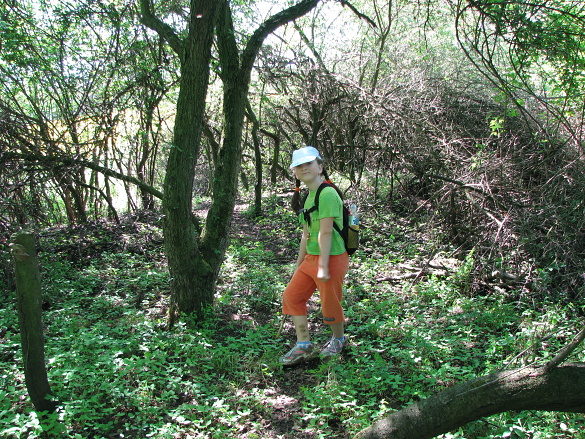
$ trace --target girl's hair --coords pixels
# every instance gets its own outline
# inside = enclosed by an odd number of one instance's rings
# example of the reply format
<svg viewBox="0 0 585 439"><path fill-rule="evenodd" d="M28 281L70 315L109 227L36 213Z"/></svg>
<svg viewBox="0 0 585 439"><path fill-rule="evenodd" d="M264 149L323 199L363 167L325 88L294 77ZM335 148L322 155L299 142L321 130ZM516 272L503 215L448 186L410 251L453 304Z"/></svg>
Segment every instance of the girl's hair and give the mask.
<svg viewBox="0 0 585 439"><path fill-rule="evenodd" d="M295 181L295 191L292 197L291 202L291 206L293 210L296 214L300 213L304 206L302 205L301 192L300 185L301 187L301 182L298 178ZM330 184L337 192L343 201L343 195L339 188L334 184L330 180L326 170L323 168L322 174L324 178L324 182ZM323 165L323 161L317 157L318 164Z"/></svg>

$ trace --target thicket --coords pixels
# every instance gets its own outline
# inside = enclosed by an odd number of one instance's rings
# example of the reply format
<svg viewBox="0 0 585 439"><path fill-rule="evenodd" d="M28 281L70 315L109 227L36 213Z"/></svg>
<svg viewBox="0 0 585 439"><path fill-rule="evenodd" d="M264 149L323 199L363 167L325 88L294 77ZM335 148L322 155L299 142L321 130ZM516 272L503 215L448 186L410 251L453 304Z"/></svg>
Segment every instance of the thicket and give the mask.
<svg viewBox="0 0 585 439"><path fill-rule="evenodd" d="M389 94L382 96L368 94L355 85L333 80L329 74L312 71L301 79L314 100L302 95L289 106L302 114L318 113L322 135L319 140L325 155L344 182L348 196L358 200L368 194L373 195L371 204L366 209L388 208L395 212L407 212L415 220L423 212L430 217L430 224L442 228L440 240L456 245L455 255L463 259L472 251L475 257L473 291L489 291L495 283L504 288L531 291L578 303L583 301L583 218L585 197L583 191L582 150L564 139L558 132L556 137L542 131L540 126L530 123L506 102L497 102L485 86L472 89L441 80L419 77L413 82L397 84ZM304 119L291 117L287 109L281 109L282 119L291 126L296 123L308 142L313 124ZM540 110L536 101L531 113L537 114Z"/></svg>
<svg viewBox="0 0 585 439"><path fill-rule="evenodd" d="M559 138L544 135L517 116L511 116L506 106L495 103L486 90L473 93L456 89L444 81L425 81L398 87L391 95L374 99L371 95L362 95L360 89L330 79L313 71L307 76L319 90L317 104L322 103L321 113L331 115L321 120L322 149L330 168L337 173L347 194L359 202L368 194L373 194L371 208L389 208L397 212L410 212L414 219L419 211L432 214L431 223L444 229L443 239L456 244L461 257L473 250L477 259L473 288L481 289L493 281L559 296L578 303L583 297L584 209L585 205L582 151ZM9 162L2 174L5 190L5 208L1 225L5 245L11 232L24 224L49 225L54 219L51 215L53 198L40 195L44 171L31 173L39 167ZM282 154L279 165L278 183L264 180L265 191L273 185L280 186L291 178L286 172L286 155ZM254 167L250 162L244 164L244 180L253 179ZM547 288L554 284L556 291L545 291L540 286L541 279L546 279ZM303 96L290 107L309 112L302 106ZM10 271L5 257L1 268L8 279ZM199 190L204 195L208 185L202 183ZM294 123L283 114L283 123ZM204 171L199 178L203 181L209 175ZM350 121L354 129L346 129Z"/></svg>

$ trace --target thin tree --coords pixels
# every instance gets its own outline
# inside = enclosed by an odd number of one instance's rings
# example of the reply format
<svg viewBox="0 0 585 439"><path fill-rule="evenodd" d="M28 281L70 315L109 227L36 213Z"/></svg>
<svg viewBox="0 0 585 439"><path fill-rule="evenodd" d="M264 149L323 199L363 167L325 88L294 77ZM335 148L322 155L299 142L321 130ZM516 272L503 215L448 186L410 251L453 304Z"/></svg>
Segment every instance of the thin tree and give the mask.
<svg viewBox="0 0 585 439"><path fill-rule="evenodd" d="M37 259L34 234L28 232L18 232L12 236L10 245L15 265L15 275L17 291L17 299L19 322L26 386L36 411L54 413L57 403L53 399L49 383L45 362L43 326L41 315L41 292L39 268Z"/></svg>

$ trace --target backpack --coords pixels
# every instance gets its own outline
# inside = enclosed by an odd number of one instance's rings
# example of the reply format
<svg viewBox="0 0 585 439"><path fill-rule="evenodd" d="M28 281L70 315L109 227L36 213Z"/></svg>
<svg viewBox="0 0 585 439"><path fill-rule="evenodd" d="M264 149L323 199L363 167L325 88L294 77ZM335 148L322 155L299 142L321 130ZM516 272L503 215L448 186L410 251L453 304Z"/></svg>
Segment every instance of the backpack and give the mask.
<svg viewBox="0 0 585 439"><path fill-rule="evenodd" d="M334 220L333 225L334 229L340 234L343 239L347 253L350 255L354 254L359 247L359 226L357 223L350 224L350 218L353 219L353 215L350 215L350 210L344 203L342 207L343 226L341 229ZM320 192L326 187L333 187L332 185L324 182L318 187L315 197L314 206L308 209L303 209L303 213L307 222L310 222L310 214L318 209ZM303 198L302 206L304 206L308 194Z"/></svg>

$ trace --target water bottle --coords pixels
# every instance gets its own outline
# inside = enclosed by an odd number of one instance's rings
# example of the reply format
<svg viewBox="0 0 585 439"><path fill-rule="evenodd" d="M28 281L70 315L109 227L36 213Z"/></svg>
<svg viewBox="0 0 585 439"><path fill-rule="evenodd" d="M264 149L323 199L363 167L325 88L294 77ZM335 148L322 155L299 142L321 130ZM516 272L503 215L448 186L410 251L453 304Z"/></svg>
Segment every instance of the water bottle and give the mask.
<svg viewBox="0 0 585 439"><path fill-rule="evenodd" d="M354 228L359 229L359 216L357 213L357 208L355 204L351 204L349 208L349 221L348 221L350 226L354 226Z"/></svg>

